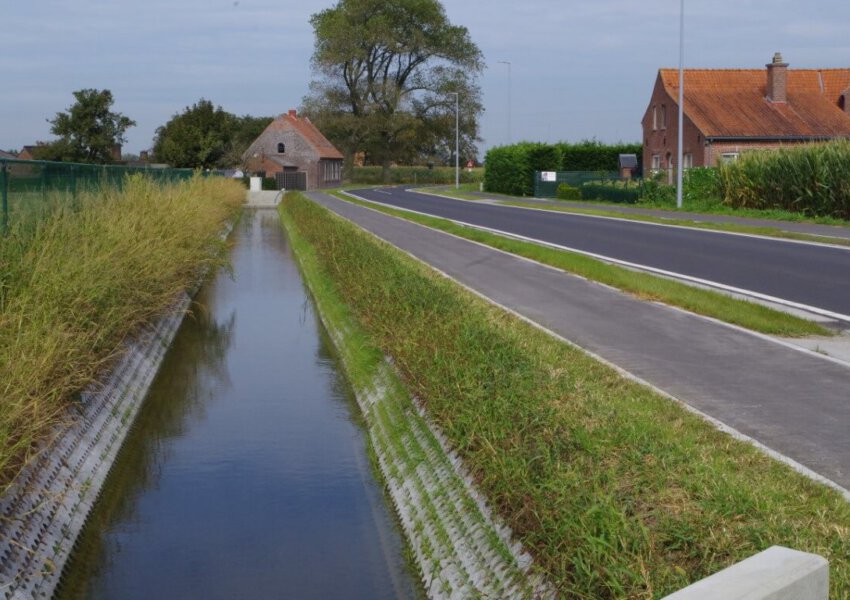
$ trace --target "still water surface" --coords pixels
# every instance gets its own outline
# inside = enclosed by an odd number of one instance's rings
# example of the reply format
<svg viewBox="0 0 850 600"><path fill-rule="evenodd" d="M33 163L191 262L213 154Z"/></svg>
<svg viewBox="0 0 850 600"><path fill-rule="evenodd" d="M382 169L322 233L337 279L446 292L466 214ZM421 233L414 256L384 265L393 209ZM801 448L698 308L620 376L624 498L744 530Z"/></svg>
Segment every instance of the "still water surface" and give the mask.
<svg viewBox="0 0 850 600"><path fill-rule="evenodd" d="M401 538L380 487L373 479L355 403L316 316L274 210L246 211L235 233L232 274L220 273L202 288L193 315L186 317L66 571L59 598L324 598L419 598L420 592L403 559Z"/></svg>

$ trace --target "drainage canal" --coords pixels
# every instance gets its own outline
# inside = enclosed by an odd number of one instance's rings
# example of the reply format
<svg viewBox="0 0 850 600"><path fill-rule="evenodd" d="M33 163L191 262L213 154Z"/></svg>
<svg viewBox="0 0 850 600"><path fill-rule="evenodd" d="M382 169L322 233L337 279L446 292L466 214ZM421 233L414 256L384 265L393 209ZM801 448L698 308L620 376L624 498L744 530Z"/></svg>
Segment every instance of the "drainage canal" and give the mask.
<svg viewBox="0 0 850 600"><path fill-rule="evenodd" d="M379 485L373 479L357 408L319 324L274 210L246 211L236 233L232 276L222 272L202 288L194 315L187 318L179 332L67 568L58 598L418 598L422 592L404 562L401 538Z"/></svg>

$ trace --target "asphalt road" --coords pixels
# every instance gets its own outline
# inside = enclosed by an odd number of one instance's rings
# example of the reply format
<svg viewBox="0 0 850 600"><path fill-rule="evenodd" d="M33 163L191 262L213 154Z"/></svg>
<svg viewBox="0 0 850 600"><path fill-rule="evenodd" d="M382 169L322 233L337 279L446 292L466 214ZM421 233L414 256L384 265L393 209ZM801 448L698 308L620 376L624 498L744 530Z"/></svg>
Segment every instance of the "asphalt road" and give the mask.
<svg viewBox="0 0 850 600"><path fill-rule="evenodd" d="M844 315L850 315L850 249L846 249L719 233L708 231L534 210L457 200L410 192L399 187L357 190L351 192L363 198L565 246L575 249L742 289Z"/></svg>
<svg viewBox="0 0 850 600"><path fill-rule="evenodd" d="M656 303L645 302L612 288L500 251L322 194L312 193L308 196L340 215L447 274L486 297L547 328L695 408L850 489L850 367L699 316Z"/></svg>

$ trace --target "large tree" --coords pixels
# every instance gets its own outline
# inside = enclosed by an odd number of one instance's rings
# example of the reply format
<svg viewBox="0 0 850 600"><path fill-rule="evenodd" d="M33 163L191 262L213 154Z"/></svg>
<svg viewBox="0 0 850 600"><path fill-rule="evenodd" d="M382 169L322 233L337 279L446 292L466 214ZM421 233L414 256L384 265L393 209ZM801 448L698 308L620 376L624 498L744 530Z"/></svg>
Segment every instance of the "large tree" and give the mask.
<svg viewBox="0 0 850 600"><path fill-rule="evenodd" d="M51 132L60 138L37 149L37 157L46 160L54 160L90 163L109 163L115 161L114 150L115 146L126 142L124 135L127 129L136 125L135 121L111 109L114 101L110 90L83 89L72 93L77 101L67 111L57 113L55 118L49 121L52 125Z"/></svg>
<svg viewBox="0 0 850 600"><path fill-rule="evenodd" d="M202 168L227 168L241 163L241 155L248 146L271 121L270 117L237 116L217 107L210 101L202 98L195 104L184 109L182 113L174 115L167 123L157 129L153 150L156 160L167 163L175 167Z"/></svg>
<svg viewBox="0 0 850 600"><path fill-rule="evenodd" d="M311 85L311 94L305 99L303 109L343 151L349 169L354 153L365 152L371 161L388 168L391 162L411 162L427 159L445 160L454 154L455 93L459 94L463 157L474 157L478 131L478 117L483 109L477 79L484 67L482 55L465 27L451 25L439 0L340 0L335 6L313 15L311 19L316 38L312 64L316 77Z"/></svg>

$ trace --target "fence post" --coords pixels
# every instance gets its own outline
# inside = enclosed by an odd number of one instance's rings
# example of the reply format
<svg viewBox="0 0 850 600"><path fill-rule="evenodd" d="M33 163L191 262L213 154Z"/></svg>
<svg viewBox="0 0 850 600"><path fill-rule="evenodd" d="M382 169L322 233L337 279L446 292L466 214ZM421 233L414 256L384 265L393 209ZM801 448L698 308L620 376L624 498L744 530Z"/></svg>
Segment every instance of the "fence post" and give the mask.
<svg viewBox="0 0 850 600"><path fill-rule="evenodd" d="M9 183L8 164L6 160L2 160L2 173L3 177L2 190L2 232L4 236L8 228L9 212L8 199Z"/></svg>
<svg viewBox="0 0 850 600"><path fill-rule="evenodd" d="M71 183L72 199L74 207L76 209L77 191L77 186L76 169L77 171L76 165L72 165L70 169L71 171Z"/></svg>

